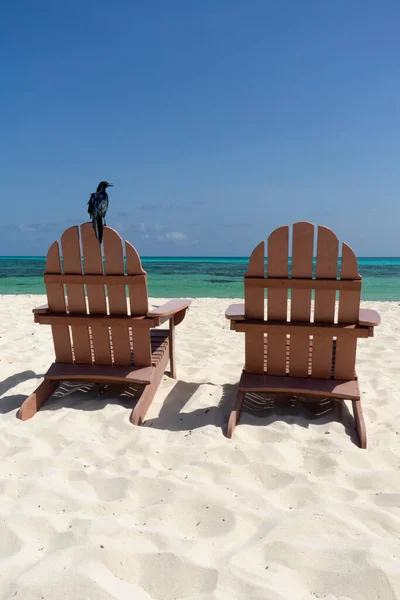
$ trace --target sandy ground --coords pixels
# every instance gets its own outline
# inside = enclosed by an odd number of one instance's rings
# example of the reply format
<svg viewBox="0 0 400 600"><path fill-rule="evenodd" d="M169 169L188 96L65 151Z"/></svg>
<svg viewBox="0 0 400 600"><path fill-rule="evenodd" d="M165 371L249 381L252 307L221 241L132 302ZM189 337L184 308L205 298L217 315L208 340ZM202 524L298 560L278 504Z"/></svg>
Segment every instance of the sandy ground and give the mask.
<svg viewBox="0 0 400 600"><path fill-rule="evenodd" d="M34 325L30 309L46 300L37 296L2 296L0 306L0 598L22 600L184 599L253 600L392 600L400 598L400 305L396 303L365 303L381 312L382 322L374 338L359 341L358 366L370 449L364 451L355 446L353 420L348 409L338 410L335 404L322 405L319 416L305 404L252 414L244 413L231 441L224 437L224 428L243 363L243 335L230 331L223 314L230 300L196 299L185 321L177 328L177 383L165 376L142 428L128 423L132 401L128 391L118 387L84 386L74 391L64 385L62 397L52 399L34 418L24 423L16 419L17 408L38 383L53 359L50 327Z"/></svg>

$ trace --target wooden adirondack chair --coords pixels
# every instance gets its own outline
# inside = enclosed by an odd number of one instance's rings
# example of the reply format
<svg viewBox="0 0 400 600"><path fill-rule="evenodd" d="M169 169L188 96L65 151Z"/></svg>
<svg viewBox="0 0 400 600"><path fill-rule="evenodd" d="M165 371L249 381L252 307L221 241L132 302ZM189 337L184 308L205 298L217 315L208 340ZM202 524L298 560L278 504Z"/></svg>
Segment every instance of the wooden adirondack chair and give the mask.
<svg viewBox="0 0 400 600"><path fill-rule="evenodd" d="M343 242L340 272L338 279L338 259L339 241L335 234L326 227L318 226L315 277L313 271L314 225L306 222L293 224L292 239L292 268L289 276L289 226L283 226L272 232L267 241L268 252L267 277L264 272L264 241L255 248L250 258L248 271L244 279L245 295L244 305L231 305L225 314L231 323L231 329L245 333L245 364L240 380L238 394L230 415L227 434L230 438L239 419L246 392L290 394L324 398L347 399L352 401L356 426L362 448L366 448L366 433L361 404L359 387L355 369L357 339L373 336L374 327L380 324L380 316L373 310L360 309L361 283L356 256L349 246ZM267 315L264 316L264 292L267 288ZM291 302L288 308L288 290L291 290ZM339 291L338 311L334 304ZM315 293L314 308L311 303L313 289Z"/></svg>
<svg viewBox="0 0 400 600"><path fill-rule="evenodd" d="M61 237L61 262L59 242L55 241L48 251L44 277L48 301L48 306L33 309L35 323L51 325L55 352L55 361L48 370L42 383L23 403L18 413L19 419L26 420L32 417L52 395L63 380L70 381L109 383L144 384L144 390L130 417L131 423L140 425L151 403L169 361L171 377L175 378L174 329L183 319L191 301L187 299L171 300L159 308L149 311L146 272L142 269L141 260L135 248L125 241L126 266L125 270L122 240L118 233L109 227L104 227L103 250L96 238L91 223L85 223L80 226L73 226L66 230ZM151 329L169 320L169 329L156 330ZM129 290L129 308L125 290Z"/></svg>

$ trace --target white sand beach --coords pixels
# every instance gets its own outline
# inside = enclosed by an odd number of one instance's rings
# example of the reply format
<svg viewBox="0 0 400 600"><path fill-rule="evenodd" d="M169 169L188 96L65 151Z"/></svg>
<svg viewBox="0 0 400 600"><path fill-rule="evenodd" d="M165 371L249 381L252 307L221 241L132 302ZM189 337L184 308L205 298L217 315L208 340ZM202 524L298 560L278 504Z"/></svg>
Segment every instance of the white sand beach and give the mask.
<svg viewBox="0 0 400 600"><path fill-rule="evenodd" d="M359 340L357 368L361 386L368 438L368 451L356 447L351 409L330 403L321 406L322 416L306 404L262 412L261 416L244 412L231 441L224 436L226 420L244 361L244 335L231 331L223 313L232 301L224 299L195 299L184 322L177 329L177 381L164 377L142 428L129 424L132 399L123 387L85 386L52 399L30 420L22 423L15 415L24 398L33 391L54 358L50 327L35 325L30 309L47 301L43 296L0 296L0 600L10 600L112 600L316 600L394 600L400 597L400 304L377 302L362 304L381 312L382 322L373 339Z"/></svg>

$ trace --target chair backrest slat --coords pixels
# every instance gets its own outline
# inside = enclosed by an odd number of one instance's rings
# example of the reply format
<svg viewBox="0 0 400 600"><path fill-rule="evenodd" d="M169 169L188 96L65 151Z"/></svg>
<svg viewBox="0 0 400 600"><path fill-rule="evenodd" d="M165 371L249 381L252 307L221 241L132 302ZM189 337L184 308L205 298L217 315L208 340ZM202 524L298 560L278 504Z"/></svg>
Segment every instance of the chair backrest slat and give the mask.
<svg viewBox="0 0 400 600"><path fill-rule="evenodd" d="M338 261L339 241L336 235L327 227L319 226L318 229L316 267L316 279L337 279L338 271ZM320 289L315 291L314 321L321 322L334 323L335 311L336 290L324 290Z"/></svg>
<svg viewBox="0 0 400 600"><path fill-rule="evenodd" d="M267 272L268 278L277 277L288 277L289 234L289 226L284 226L275 230L268 238L268 259ZM287 371L287 358L286 354L287 346L287 339L286 332L279 334L267 334L267 359L266 369L269 374L274 375L285 375ZM279 321L287 321L287 297L288 293L287 289L272 289L268 289L267 306L267 316L268 320Z"/></svg>
<svg viewBox="0 0 400 600"><path fill-rule="evenodd" d="M316 279L337 279L339 242L337 236L329 229L325 227L319 226L318 231L316 265ZM312 358L312 377L317 378L330 378L332 373L333 347L333 336L317 336L313 335ZM333 324L335 319L335 310L336 290L329 290L315 289L314 317L314 322L331 323Z"/></svg>
<svg viewBox="0 0 400 600"><path fill-rule="evenodd" d="M125 273L122 240L118 233L109 227L105 227L103 231L103 236L105 267L106 274L112 275L117 274L121 275ZM132 351L130 339L129 328L111 327L111 333L114 363L120 365L127 365L132 364ZM107 285L108 293L109 313L117 315L127 315L128 311L126 290L125 286L119 286Z"/></svg>
<svg viewBox="0 0 400 600"><path fill-rule="evenodd" d="M135 365L140 366L151 366L151 347L150 330L146 328L137 329L132 332L133 352ZM129 292L130 312L132 316L140 316L148 313L148 299L147 280L145 279L139 286L129 286ZM135 248L128 242L125 243L126 253L126 262L128 275L146 275L142 267L140 258Z"/></svg>
<svg viewBox="0 0 400 600"><path fill-rule="evenodd" d="M314 227L311 223L305 222L300 222L293 225L292 251L292 277L297 278L304 278L311 279L312 275L314 235ZM310 339L309 335L301 335L291 336L290 343L289 375L299 377L306 377L309 373L309 365ZM291 301L290 312L292 321L310 321L311 309L311 284L309 289L291 289Z"/></svg>
<svg viewBox="0 0 400 600"><path fill-rule="evenodd" d="M129 290L130 312L132 316L139 316L147 314L148 310L148 299L147 280L145 279L139 286L129 286ZM126 253L127 275L146 275L146 273L143 269L139 255L135 248L128 242L125 243Z"/></svg>
<svg viewBox="0 0 400 600"><path fill-rule="evenodd" d="M245 370L252 373L264 373L264 333L245 333ZM244 293L245 299L245 315L247 319L264 319L264 289L257 289L246 286L246 280ZM253 251L249 261L247 276L264 278L265 270L264 264L265 258L265 243L261 242Z"/></svg>
<svg viewBox="0 0 400 600"><path fill-rule="evenodd" d="M82 274L82 265L78 226L73 226L66 230L61 237L64 273L69 274ZM71 326L74 360L80 364L92 364L92 354L88 327ZM83 284L66 284L68 311L71 313L76 313L85 314L87 311L85 291Z"/></svg>
<svg viewBox="0 0 400 600"><path fill-rule="evenodd" d="M255 290L245 285L245 317L248 319L264 319L264 290L257 289ZM263 278L265 274L265 244L264 241L256 246L251 255L249 262L248 270L246 275L250 277L259 277Z"/></svg>
<svg viewBox="0 0 400 600"><path fill-rule="evenodd" d="M301 222L293 224L292 261L292 278L304 278L311 279L312 275L313 259L314 231L314 227L311 223L305 222ZM311 284L310 289L304 290L293 289L291 297L291 321L309 321L311 310Z"/></svg>
<svg viewBox="0 0 400 600"><path fill-rule="evenodd" d="M91 223L83 223L80 228L81 232L82 249L84 262L84 273L90 275L103 275L103 265L101 247L97 240ZM92 340L94 359L95 364L112 364L110 344L109 329L102 327L90 327ZM89 314L107 315L107 303L104 284L86 284L88 304L89 310Z"/></svg>
<svg viewBox="0 0 400 600"><path fill-rule="evenodd" d="M63 362L72 363L72 352L70 334L70 330L66 324L61 326L52 326L52 331L56 362ZM46 291L49 309L54 312L65 313L66 309L64 287L62 283L46 283ZM62 273L60 258L59 242L55 241L50 248L47 254L46 261L46 271L53 273Z"/></svg>
<svg viewBox="0 0 400 600"><path fill-rule="evenodd" d="M350 340L338 339L336 349L335 372L335 379L352 379L355 375L355 369L357 338ZM338 323L353 323L358 321L360 305L361 290L341 290L339 295ZM342 248L342 260L340 274L340 279L362 279L358 272L358 266L356 257L353 251L347 244L343 243Z"/></svg>
<svg viewBox="0 0 400 600"><path fill-rule="evenodd" d="M338 323L352 323L357 322L359 314L360 304L361 289L356 290L340 290L339 300ZM344 280L355 279L361 280L361 277L358 272L358 266L357 259L352 249L345 243L342 244L342 257L340 273L340 279Z"/></svg>

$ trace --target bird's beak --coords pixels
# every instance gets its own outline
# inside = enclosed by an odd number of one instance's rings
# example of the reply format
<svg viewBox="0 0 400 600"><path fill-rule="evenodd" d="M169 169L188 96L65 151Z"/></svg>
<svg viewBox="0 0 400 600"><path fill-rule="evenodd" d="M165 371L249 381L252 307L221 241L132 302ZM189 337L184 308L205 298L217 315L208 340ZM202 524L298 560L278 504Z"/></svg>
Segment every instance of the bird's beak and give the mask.
<svg viewBox="0 0 400 600"><path fill-rule="evenodd" d="M108 183L108 187L113 187L113 184L112 183Z"/></svg>

